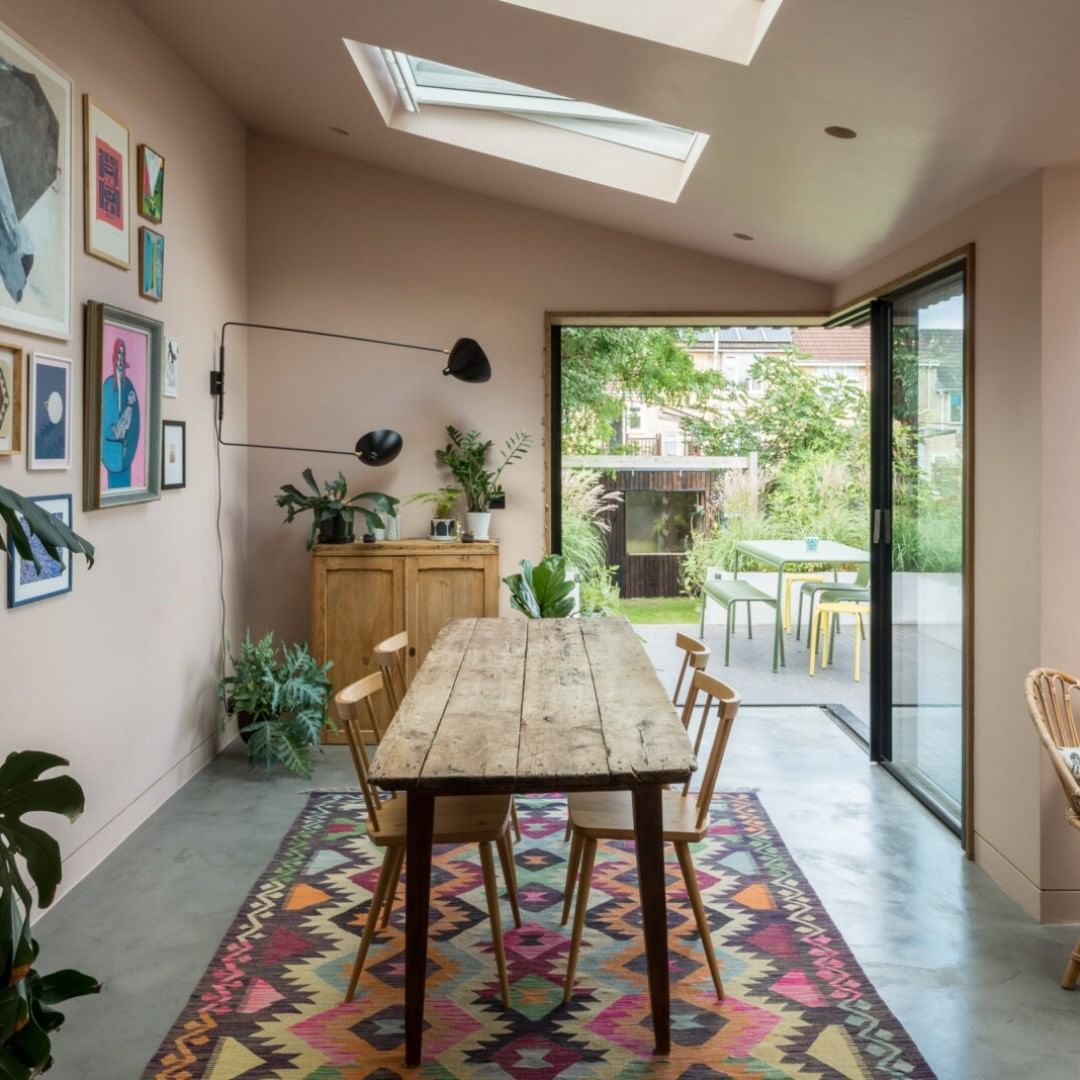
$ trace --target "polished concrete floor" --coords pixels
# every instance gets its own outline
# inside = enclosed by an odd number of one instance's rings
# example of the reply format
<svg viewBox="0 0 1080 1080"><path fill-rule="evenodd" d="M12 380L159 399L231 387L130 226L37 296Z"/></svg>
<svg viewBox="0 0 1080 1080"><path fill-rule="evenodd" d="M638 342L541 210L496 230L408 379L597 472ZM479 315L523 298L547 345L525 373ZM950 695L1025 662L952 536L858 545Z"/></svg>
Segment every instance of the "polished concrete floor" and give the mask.
<svg viewBox="0 0 1080 1080"><path fill-rule="evenodd" d="M940 1077L961 1080L1074 1077L1080 1055L1080 993L1068 994L1057 983L1077 931L1037 926L961 855L956 839L887 775L868 763L861 748L818 708L744 708L738 717L720 786L758 789L769 813L855 955ZM234 745L160 810L39 924L44 966L75 966L98 975L106 984L102 997L70 1003L67 1024L56 1040L55 1080L135 1080L181 1009L254 881L269 860L312 786L280 774L271 778L247 768L242 749ZM320 761L315 788L352 787L351 765L343 748L330 748Z"/></svg>

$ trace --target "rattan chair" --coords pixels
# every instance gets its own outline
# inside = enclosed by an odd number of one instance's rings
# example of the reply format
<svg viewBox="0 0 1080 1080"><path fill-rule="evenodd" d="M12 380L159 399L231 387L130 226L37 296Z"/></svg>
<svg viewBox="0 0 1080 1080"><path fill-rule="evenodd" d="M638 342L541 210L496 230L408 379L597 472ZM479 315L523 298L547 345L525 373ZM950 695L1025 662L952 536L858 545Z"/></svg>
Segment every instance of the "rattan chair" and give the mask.
<svg viewBox="0 0 1080 1080"><path fill-rule="evenodd" d="M1027 706L1041 741L1048 753L1065 795L1066 803L1065 815L1069 824L1080 831L1080 754L1080 732L1073 706L1073 693L1078 691L1080 683L1076 677L1050 668L1038 668L1029 673L1025 683ZM1060 983L1066 989L1074 989L1080 976L1080 940L1077 940ZM1063 753L1063 749L1077 749L1071 768Z"/></svg>

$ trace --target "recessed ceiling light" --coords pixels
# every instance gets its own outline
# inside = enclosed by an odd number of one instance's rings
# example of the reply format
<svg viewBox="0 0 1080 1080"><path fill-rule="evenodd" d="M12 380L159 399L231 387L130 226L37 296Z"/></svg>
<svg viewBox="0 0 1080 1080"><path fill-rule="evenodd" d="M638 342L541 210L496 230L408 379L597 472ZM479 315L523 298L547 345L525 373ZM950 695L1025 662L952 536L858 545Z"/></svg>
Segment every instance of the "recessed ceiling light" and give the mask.
<svg viewBox="0 0 1080 1080"><path fill-rule="evenodd" d="M836 125L826 126L824 130L827 135L835 138L848 140L856 138L857 134L853 129L843 126Z"/></svg>
<svg viewBox="0 0 1080 1080"><path fill-rule="evenodd" d="M349 132L345 129L341 127L331 125L329 128L330 131L341 136L348 136Z"/></svg>
<svg viewBox="0 0 1080 1080"><path fill-rule="evenodd" d="M755 238L753 236L742 232L733 233L734 238L744 241L751 241Z"/></svg>

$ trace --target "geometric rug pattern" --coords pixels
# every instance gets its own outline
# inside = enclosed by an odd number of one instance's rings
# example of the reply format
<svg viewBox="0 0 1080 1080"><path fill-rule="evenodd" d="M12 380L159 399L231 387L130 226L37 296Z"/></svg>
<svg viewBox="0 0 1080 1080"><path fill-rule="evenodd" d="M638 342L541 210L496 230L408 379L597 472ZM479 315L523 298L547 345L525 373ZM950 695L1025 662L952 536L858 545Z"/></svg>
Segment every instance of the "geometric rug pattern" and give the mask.
<svg viewBox="0 0 1080 1080"><path fill-rule="evenodd" d="M664 1059L653 1055L633 844L609 843L599 846L574 999L563 1004L562 981L569 945L569 930L559 925L568 846L563 840L565 801L554 797L518 797L517 807L524 838L514 846L523 926L514 930L505 898L501 904L513 1008L502 1008L486 913L481 869L476 845L436 848L432 872L432 911L423 1067L409 1070L403 1065L404 889L400 888L390 927L376 934L354 1003L342 1000L383 855L365 835L363 803L358 793L314 793L245 903L191 999L145 1073L156 1080L250 1080L289 1077L298 1080L520 1078L534 1080L661 1077L694 1080L932 1078L933 1073L859 967L752 792L717 796L710 833L692 850L728 997L717 1002L677 864L668 849L668 910L672 1001L672 1053Z"/></svg>

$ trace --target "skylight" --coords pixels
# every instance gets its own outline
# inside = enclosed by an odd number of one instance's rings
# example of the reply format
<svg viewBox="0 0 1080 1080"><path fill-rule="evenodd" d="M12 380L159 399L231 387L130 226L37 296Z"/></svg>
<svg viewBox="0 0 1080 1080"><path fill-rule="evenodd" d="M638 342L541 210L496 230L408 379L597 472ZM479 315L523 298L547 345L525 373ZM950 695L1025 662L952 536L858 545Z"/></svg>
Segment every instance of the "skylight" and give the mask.
<svg viewBox="0 0 1080 1080"><path fill-rule="evenodd" d="M441 107L489 110L563 129L685 162L693 149L698 133L623 112L396 51L381 49L382 54L404 107L410 112L419 112L426 107Z"/></svg>
<svg viewBox="0 0 1080 1080"><path fill-rule="evenodd" d="M386 126L393 130L546 171L669 202L677 201L708 140L708 135L545 90L398 51L345 39L344 43Z"/></svg>

